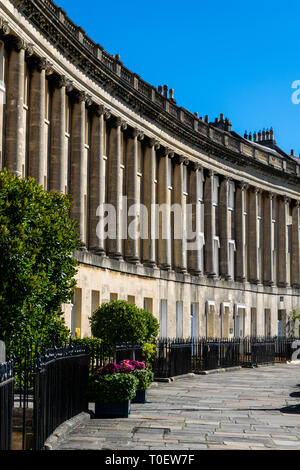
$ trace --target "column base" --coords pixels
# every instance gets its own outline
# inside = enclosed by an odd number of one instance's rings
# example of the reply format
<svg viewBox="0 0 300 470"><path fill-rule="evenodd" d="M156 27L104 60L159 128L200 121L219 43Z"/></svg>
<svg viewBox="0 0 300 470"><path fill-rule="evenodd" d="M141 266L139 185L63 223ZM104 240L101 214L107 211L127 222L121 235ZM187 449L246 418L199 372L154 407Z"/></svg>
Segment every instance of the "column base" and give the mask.
<svg viewBox="0 0 300 470"><path fill-rule="evenodd" d="M94 252L92 253L100 256L104 256L105 254L105 250L98 247L92 247L88 249L90 250L88 251Z"/></svg>
<svg viewBox="0 0 300 470"><path fill-rule="evenodd" d="M288 285L288 283L286 282L279 282L277 283L278 287L286 288Z"/></svg>
<svg viewBox="0 0 300 470"><path fill-rule="evenodd" d="M249 281L251 284L255 284L255 285L259 284L259 279L249 279Z"/></svg>
<svg viewBox="0 0 300 470"><path fill-rule="evenodd" d="M110 258L119 260L123 259L122 254L118 252L112 252L108 253L108 255Z"/></svg>
<svg viewBox="0 0 300 470"><path fill-rule="evenodd" d="M155 261L147 260L143 260L142 263L145 267L155 268L156 267L156 263Z"/></svg>
<svg viewBox="0 0 300 470"><path fill-rule="evenodd" d="M176 267L174 268L175 272L183 274L187 273L187 269L183 267Z"/></svg>
<svg viewBox="0 0 300 470"><path fill-rule="evenodd" d="M139 262L139 258L134 256L132 257L125 257L125 261L127 261L129 263L134 264L138 264Z"/></svg>
<svg viewBox="0 0 300 470"><path fill-rule="evenodd" d="M217 277L216 273L210 272L206 272L205 275L209 278L216 278Z"/></svg>
<svg viewBox="0 0 300 470"><path fill-rule="evenodd" d="M161 270L165 270L169 271L171 269L171 265L167 264L162 264L158 266Z"/></svg>
<svg viewBox="0 0 300 470"><path fill-rule="evenodd" d="M263 283L265 286L272 287L274 285L274 281L263 281Z"/></svg>
<svg viewBox="0 0 300 470"><path fill-rule="evenodd" d="M237 282L244 283L246 282L246 277L237 277L235 278Z"/></svg>
<svg viewBox="0 0 300 470"><path fill-rule="evenodd" d="M202 271L192 270L190 270L188 271L190 275L195 276L200 276L202 275Z"/></svg>

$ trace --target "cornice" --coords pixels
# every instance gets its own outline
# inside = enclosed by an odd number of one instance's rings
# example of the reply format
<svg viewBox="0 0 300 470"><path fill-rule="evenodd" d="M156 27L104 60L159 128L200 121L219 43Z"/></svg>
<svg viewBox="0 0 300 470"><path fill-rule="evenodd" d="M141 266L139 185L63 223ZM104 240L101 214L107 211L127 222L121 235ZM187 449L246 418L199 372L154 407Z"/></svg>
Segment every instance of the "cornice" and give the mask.
<svg viewBox="0 0 300 470"><path fill-rule="evenodd" d="M185 109L177 106L172 99L167 98L158 92L155 88L144 81L136 74L124 67L119 58L110 55L98 44L88 37L84 31L70 20L62 9L56 6L52 0L9 0L64 56L77 66L80 70L106 89L111 94L124 102L137 112L152 120L181 140L197 147L202 151L241 167L253 168L263 175L275 177L299 185L300 177L300 165L278 156L278 161L281 162L282 168L278 168L263 162L258 159L251 143L228 132L218 129L202 120ZM0 19L0 30L4 39L12 27L7 21ZM253 148L253 157L242 153L242 144ZM270 155L266 149L259 152L265 155L267 160ZM30 53L29 44L26 50Z"/></svg>

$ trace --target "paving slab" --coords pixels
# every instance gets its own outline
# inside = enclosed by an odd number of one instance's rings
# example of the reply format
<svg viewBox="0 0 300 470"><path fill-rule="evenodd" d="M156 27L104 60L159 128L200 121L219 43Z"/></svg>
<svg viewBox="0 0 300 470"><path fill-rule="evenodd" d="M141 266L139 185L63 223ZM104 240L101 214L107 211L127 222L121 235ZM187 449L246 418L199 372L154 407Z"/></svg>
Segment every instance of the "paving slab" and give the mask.
<svg viewBox="0 0 300 470"><path fill-rule="evenodd" d="M80 449L135 450L218 450L259 450L282 449L289 450L300 449L300 396L299 392L300 372L300 364L281 364L275 366L236 370L221 374L198 375L181 378L169 383L159 382L148 390L148 404L131 404L131 413L128 418L104 419L90 419L76 425L65 435L56 440L53 449L76 450ZM91 403L90 410L92 415L95 406ZM164 433L163 428L169 430Z"/></svg>

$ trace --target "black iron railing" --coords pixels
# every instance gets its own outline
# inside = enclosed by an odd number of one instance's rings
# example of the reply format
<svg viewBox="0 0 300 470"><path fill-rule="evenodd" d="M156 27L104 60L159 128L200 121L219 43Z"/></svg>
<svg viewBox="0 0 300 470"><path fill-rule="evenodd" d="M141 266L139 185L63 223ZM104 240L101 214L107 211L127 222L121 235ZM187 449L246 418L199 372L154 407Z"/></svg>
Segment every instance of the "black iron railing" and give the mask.
<svg viewBox="0 0 300 470"><path fill-rule="evenodd" d="M14 383L13 361L8 362L0 364L0 450L11 450L12 438L12 419L14 396Z"/></svg>
<svg viewBox="0 0 300 470"><path fill-rule="evenodd" d="M247 337L245 338L234 338L230 339L210 338L176 339L164 338L157 341L156 346L156 354L152 361L152 368L156 377L166 377L182 375L190 372L197 373L208 370L239 366L246 367L254 367L259 365L270 364L277 362L285 362L291 359L293 351L292 345L295 338L267 338L261 337L259 338ZM118 345L116 349L116 355L114 359L118 362L123 359L131 359L144 360L141 345ZM106 363L103 359L97 362L102 365Z"/></svg>
<svg viewBox="0 0 300 470"><path fill-rule="evenodd" d="M71 346L67 348L54 348L47 350L44 356L40 356L36 359L35 364L34 397L34 446L35 450L42 449L46 440L60 424L83 411L88 411L87 388L87 384L89 372L89 355L86 346Z"/></svg>

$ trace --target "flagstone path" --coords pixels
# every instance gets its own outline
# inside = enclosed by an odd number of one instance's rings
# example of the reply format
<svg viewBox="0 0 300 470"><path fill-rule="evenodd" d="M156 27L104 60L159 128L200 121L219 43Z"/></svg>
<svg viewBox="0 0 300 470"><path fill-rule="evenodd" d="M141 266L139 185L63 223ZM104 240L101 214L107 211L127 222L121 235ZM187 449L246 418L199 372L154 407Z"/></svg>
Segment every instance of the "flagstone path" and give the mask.
<svg viewBox="0 0 300 470"><path fill-rule="evenodd" d="M55 449L60 450L101 450L175 450L222 449L273 449L300 450L300 364L283 364L252 369L244 369L223 373L180 378L170 383L155 383L148 391L148 402L144 404L132 404L130 418L106 419L90 419L74 427L66 437L58 440Z"/></svg>

